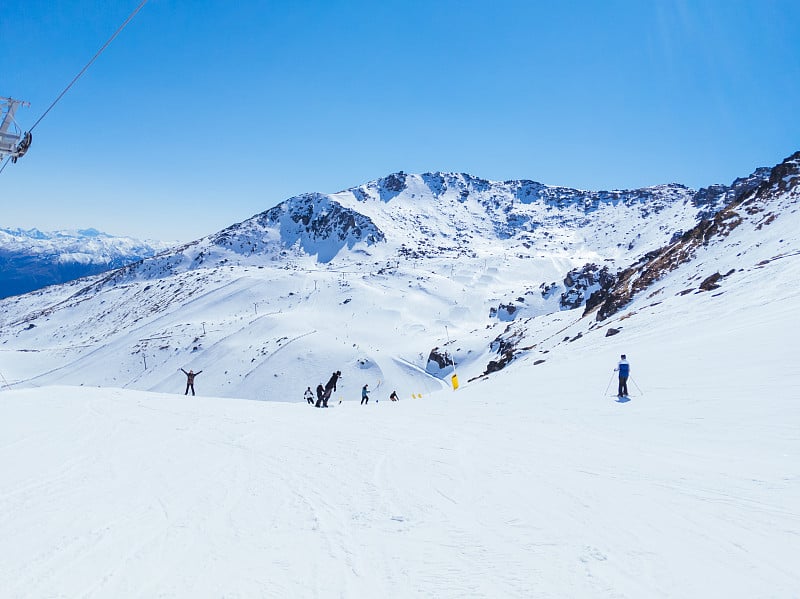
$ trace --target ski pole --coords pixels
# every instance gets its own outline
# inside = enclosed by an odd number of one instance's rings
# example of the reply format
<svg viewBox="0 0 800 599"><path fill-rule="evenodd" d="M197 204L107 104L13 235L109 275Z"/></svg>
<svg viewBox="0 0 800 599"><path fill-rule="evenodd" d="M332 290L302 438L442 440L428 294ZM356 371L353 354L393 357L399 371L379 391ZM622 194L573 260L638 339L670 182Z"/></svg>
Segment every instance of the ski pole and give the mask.
<svg viewBox="0 0 800 599"><path fill-rule="evenodd" d="M1 372L0 374L0 379L2 379L3 385L5 389L11 390L11 386L10 386L5 378Z"/></svg>
<svg viewBox="0 0 800 599"><path fill-rule="evenodd" d="M639 388L638 384L636 384L635 380L631 377L630 376L631 381L637 389L639 391L640 395L644 395L643 391Z"/></svg>
<svg viewBox="0 0 800 599"><path fill-rule="evenodd" d="M606 396L609 388L613 380L614 376L614 372L612 370L612 374L605 391L604 392L604 396Z"/></svg>

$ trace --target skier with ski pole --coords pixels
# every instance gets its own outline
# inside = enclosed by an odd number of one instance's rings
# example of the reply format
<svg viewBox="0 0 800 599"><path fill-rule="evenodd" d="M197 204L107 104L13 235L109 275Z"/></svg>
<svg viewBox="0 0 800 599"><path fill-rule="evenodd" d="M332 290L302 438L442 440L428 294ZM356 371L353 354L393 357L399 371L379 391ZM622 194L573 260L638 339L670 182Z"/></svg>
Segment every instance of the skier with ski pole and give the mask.
<svg viewBox="0 0 800 599"><path fill-rule="evenodd" d="M627 397L628 395L627 381L630 374L630 367L625 354L622 354L620 360L614 372L618 372L619 381L617 397Z"/></svg>
<svg viewBox="0 0 800 599"><path fill-rule="evenodd" d="M604 392L604 396L608 395L608 390L614 378L614 372L612 372L612 373L606 388Z"/></svg>

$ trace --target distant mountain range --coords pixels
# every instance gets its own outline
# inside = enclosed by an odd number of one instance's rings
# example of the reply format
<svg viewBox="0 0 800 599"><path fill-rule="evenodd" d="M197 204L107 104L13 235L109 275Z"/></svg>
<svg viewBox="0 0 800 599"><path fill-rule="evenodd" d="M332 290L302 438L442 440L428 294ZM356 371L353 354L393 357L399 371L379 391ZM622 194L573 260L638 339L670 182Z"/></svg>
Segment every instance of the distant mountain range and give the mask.
<svg viewBox="0 0 800 599"><path fill-rule="evenodd" d="M0 228L0 298L29 292L45 286L61 283L114 269L151 256L168 248L173 244L157 241L143 241L125 237L115 237L93 229L69 231L43 232L37 229L28 230Z"/></svg>

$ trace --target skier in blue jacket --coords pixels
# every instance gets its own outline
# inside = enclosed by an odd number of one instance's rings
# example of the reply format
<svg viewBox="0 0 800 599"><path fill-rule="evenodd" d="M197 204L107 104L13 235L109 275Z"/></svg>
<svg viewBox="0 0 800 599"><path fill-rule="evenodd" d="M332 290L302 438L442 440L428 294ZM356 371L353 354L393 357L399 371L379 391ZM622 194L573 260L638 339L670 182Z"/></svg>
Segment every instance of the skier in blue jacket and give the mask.
<svg viewBox="0 0 800 599"><path fill-rule="evenodd" d="M368 386L369 385L365 384L362 389L362 391L361 396L362 394L361 405L369 404L368 403L369 399L368 392Z"/></svg>
<svg viewBox="0 0 800 599"><path fill-rule="evenodd" d="M615 369L619 374L618 397L626 397L628 394L627 381L630 374L630 367L625 354L622 354L620 361Z"/></svg>

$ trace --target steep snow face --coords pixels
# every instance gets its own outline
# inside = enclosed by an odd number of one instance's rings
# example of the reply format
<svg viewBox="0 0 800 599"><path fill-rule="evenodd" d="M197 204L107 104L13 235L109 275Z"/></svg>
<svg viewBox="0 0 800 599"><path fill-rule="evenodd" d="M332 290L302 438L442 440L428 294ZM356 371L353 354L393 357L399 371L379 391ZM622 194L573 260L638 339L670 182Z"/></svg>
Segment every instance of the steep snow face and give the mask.
<svg viewBox="0 0 800 599"><path fill-rule="evenodd" d="M603 291L602 300L596 301L598 321L619 312L637 293L653 286L670 273L679 269L684 273L690 270L682 267L691 264L696 269L702 266L707 270L700 283L701 292L718 289L720 280L736 273L749 258L760 264L785 256L792 251L791 238L795 235L792 231L800 197L800 152L768 172L758 186L743 185L731 195L731 202L720 209L711 218L703 220L672 243L658 251L649 254L635 264L619 273L614 287ZM691 281L702 275L697 274L684 281L687 288L682 292L689 293L695 286ZM713 271L704 266L704 260L709 254L713 255Z"/></svg>
<svg viewBox="0 0 800 599"><path fill-rule="evenodd" d="M316 255L318 262L329 263L343 248L352 249L356 244L363 243L369 246L385 240L384 235L366 216L332 201L330 197L322 194L305 194L291 199L249 220L229 228L210 238L213 243L244 255L253 254L276 253L288 248L299 248L309 255Z"/></svg>
<svg viewBox="0 0 800 599"><path fill-rule="evenodd" d="M168 249L172 244L155 241L144 241L126 237L116 237L91 229L72 231L43 232L38 230L0 229L0 298L24 293L43 287L118 268Z"/></svg>

